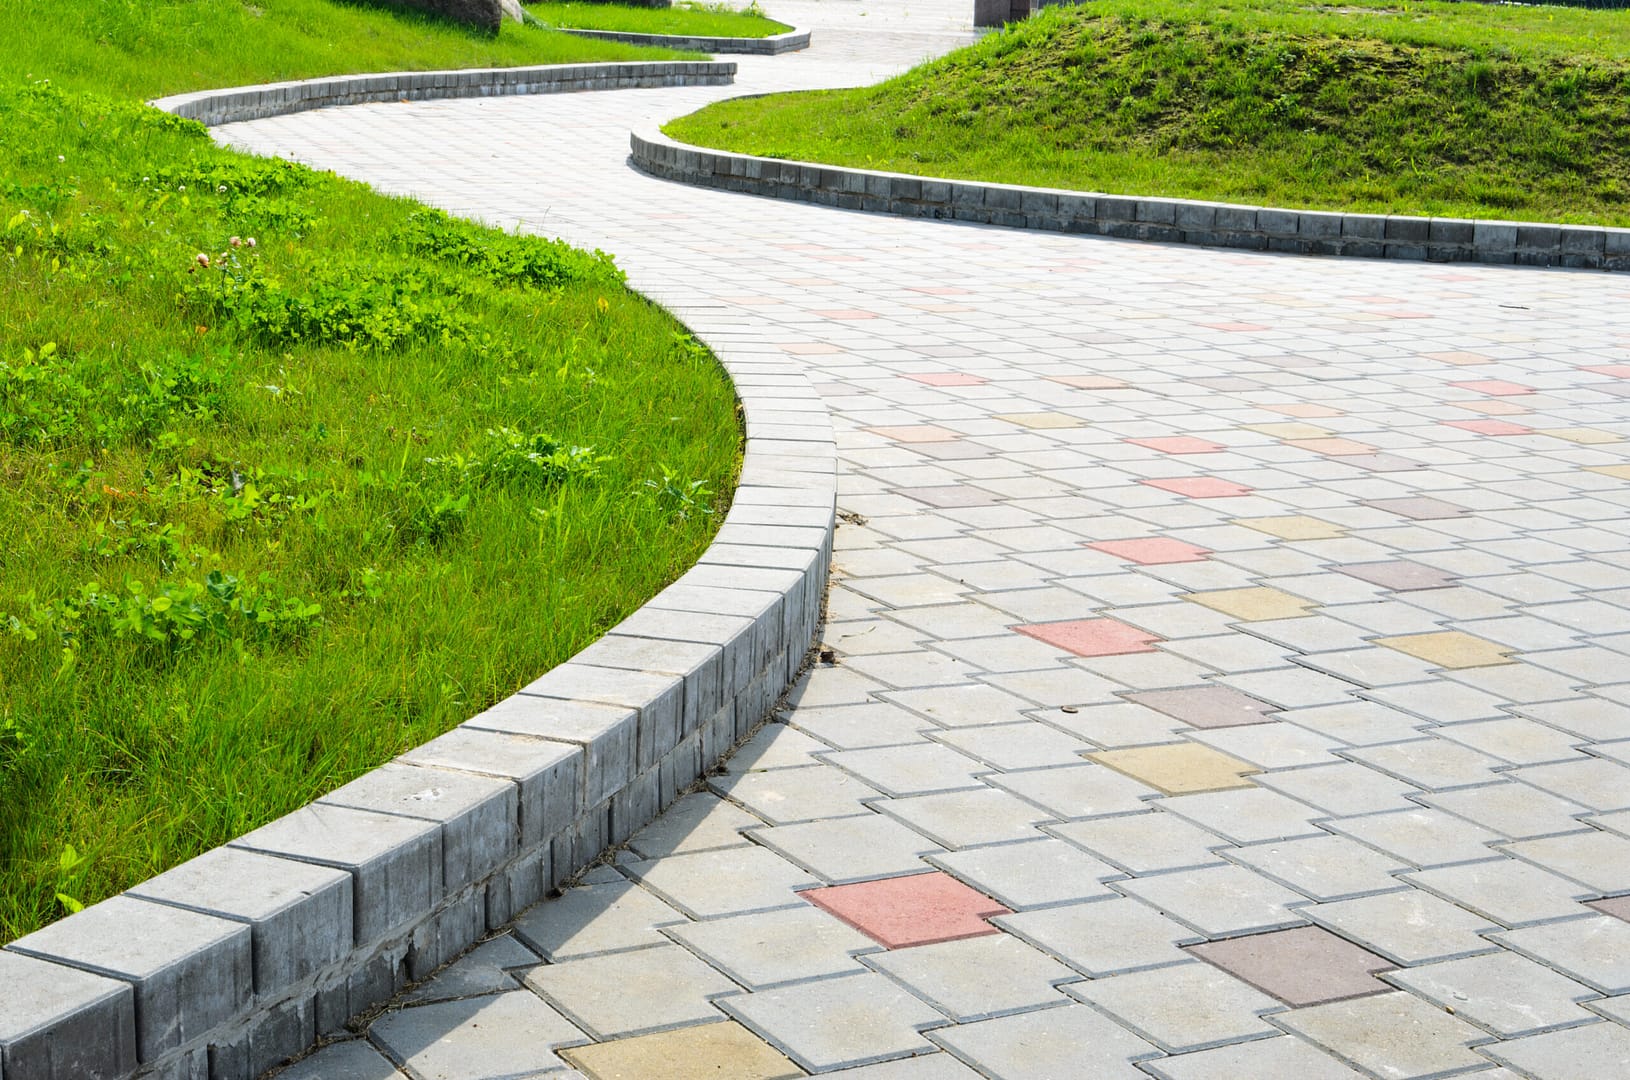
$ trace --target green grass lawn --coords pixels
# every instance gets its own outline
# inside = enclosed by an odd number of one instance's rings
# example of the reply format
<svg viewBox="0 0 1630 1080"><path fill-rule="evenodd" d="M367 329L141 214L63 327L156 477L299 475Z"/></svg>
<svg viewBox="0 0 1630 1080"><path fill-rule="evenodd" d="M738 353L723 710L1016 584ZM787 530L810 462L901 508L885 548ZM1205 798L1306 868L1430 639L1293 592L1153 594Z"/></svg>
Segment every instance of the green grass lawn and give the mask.
<svg viewBox="0 0 1630 1080"><path fill-rule="evenodd" d="M920 174L1106 192L1196 198L1301 208L1630 225L1630 19L1626 12L1461 3L1390 4L1361 0L1337 7L1282 0L1215 6L1188 0L1096 0L1083 6L1055 8L873 88L786 94L720 103L666 125L665 132L683 142L762 155Z"/></svg>
<svg viewBox="0 0 1630 1080"><path fill-rule="evenodd" d="M547 25L583 29L678 36L762 38L788 32L792 27L766 18L755 9L737 10L723 4L701 4L682 0L669 8L651 8L594 2L590 0L541 0L528 6L528 12Z"/></svg>
<svg viewBox="0 0 1630 1080"><path fill-rule="evenodd" d="M507 26L496 40L384 12L307 0L263 0L258 17L234 0L83 0L44 20L62 40L29 39L0 61L0 793L0 943L107 896L292 809L469 717L579 650L695 562L728 503L742 444L733 391L717 362L668 315L629 291L609 257L468 224L325 173L216 148L202 127L141 106L136 96L298 74L569 58L520 46L567 42L573 60L629 50ZM281 26L266 48L247 37L224 59L195 46L246 17ZM330 48L342 26L379 47ZM126 19L110 40L92 32L99 18Z"/></svg>

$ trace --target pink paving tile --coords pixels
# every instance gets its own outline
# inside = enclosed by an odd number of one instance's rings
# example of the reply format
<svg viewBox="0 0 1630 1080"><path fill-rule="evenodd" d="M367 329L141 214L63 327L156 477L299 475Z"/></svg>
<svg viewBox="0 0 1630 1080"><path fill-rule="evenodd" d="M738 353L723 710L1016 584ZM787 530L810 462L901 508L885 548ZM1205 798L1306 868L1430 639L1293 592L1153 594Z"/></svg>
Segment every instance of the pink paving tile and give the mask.
<svg viewBox="0 0 1630 1080"><path fill-rule="evenodd" d="M1484 420L1459 420L1442 422L1446 426L1488 436L1506 436L1528 434L1532 433L1533 429L1523 425L1501 420L1486 419Z"/></svg>
<svg viewBox="0 0 1630 1080"><path fill-rule="evenodd" d="M1089 547L1141 565L1154 565L1203 561L1209 556L1210 550L1170 538L1141 538L1095 542L1084 545Z"/></svg>
<svg viewBox="0 0 1630 1080"><path fill-rule="evenodd" d="M811 314L834 320L866 320L878 318L876 313L859 309L824 309L822 310L812 310Z"/></svg>
<svg viewBox="0 0 1630 1080"><path fill-rule="evenodd" d="M1618 364L1614 365L1587 366L1580 369L1584 371L1619 378L1630 379L1630 364Z"/></svg>
<svg viewBox="0 0 1630 1080"><path fill-rule="evenodd" d="M1299 1007L1388 991L1392 988L1375 977L1377 973L1397 967L1384 958L1318 927L1300 927L1190 946L1187 951L1291 1005Z"/></svg>
<svg viewBox="0 0 1630 1080"><path fill-rule="evenodd" d="M1155 651L1151 643L1163 640L1158 636L1111 618L1102 617L1089 619L1013 626L1013 630L1083 657L1095 657Z"/></svg>
<svg viewBox="0 0 1630 1080"><path fill-rule="evenodd" d="M871 427L864 430L895 442L912 443L952 441L961 437L955 431L935 425L905 425L894 426Z"/></svg>
<svg viewBox="0 0 1630 1080"><path fill-rule="evenodd" d="M1123 389L1129 386L1124 380L1106 376L1057 376L1050 377L1050 381L1080 389Z"/></svg>
<svg viewBox="0 0 1630 1080"><path fill-rule="evenodd" d="M1290 403L1292 404L1263 405L1258 407L1283 415L1299 418L1320 418L1346 415L1340 410L1329 406L1310 403Z"/></svg>
<svg viewBox="0 0 1630 1080"><path fill-rule="evenodd" d="M1293 447L1328 456L1339 456L1369 454L1376 452L1376 447L1345 438L1332 437L1330 438L1318 438L1286 440L1284 444Z"/></svg>
<svg viewBox="0 0 1630 1080"><path fill-rule="evenodd" d="M1168 454L1192 454L1217 452L1225 449L1222 445L1190 436L1174 436L1170 437L1138 438L1122 440L1129 443Z"/></svg>
<svg viewBox="0 0 1630 1080"><path fill-rule="evenodd" d="M1474 381L1453 382L1448 385L1461 389L1493 396L1512 396L1529 394L1535 392L1533 388L1503 380L1480 380Z"/></svg>
<svg viewBox="0 0 1630 1080"><path fill-rule="evenodd" d="M895 949L957 940L1001 932L986 921L990 917L1010 913L1010 909L944 873L938 871L807 890L801 893L805 899L889 948Z"/></svg>
<svg viewBox="0 0 1630 1080"><path fill-rule="evenodd" d="M1211 477L1187 477L1179 478L1145 479L1138 482L1146 485L1191 498L1215 498L1236 497L1248 494L1254 489L1239 484Z"/></svg>
<svg viewBox="0 0 1630 1080"><path fill-rule="evenodd" d="M1123 696L1128 700L1159 712L1194 727L1207 728L1229 727L1271 722L1277 709L1267 702L1229 687L1212 685L1127 693Z"/></svg>
<svg viewBox="0 0 1630 1080"><path fill-rule="evenodd" d="M1200 324L1209 329L1227 332L1245 332L1264 331L1270 329L1267 325L1245 322L1221 322Z"/></svg>
<svg viewBox="0 0 1630 1080"><path fill-rule="evenodd" d="M985 378L969 374L950 372L942 373L927 373L906 375L906 378L931 386L940 387L953 387L979 385L989 382Z"/></svg>
<svg viewBox="0 0 1630 1080"><path fill-rule="evenodd" d="M907 286L909 291L938 296L959 295L970 295L971 291L963 288L949 287Z"/></svg>
<svg viewBox="0 0 1630 1080"><path fill-rule="evenodd" d="M1533 410L1510 401L1499 399L1489 399L1476 401L1448 403L1453 407L1486 415L1513 415L1529 413Z"/></svg>
<svg viewBox="0 0 1630 1080"><path fill-rule="evenodd" d="M1607 914L1630 922L1630 895L1621 895L1602 899L1588 903L1587 906Z"/></svg>

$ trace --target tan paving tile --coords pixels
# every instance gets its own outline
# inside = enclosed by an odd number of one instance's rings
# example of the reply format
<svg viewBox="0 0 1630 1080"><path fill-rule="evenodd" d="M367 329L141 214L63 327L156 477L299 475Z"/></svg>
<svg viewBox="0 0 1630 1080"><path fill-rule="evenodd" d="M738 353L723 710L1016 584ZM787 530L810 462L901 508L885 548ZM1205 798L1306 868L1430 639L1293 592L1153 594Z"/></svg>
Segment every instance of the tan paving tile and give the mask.
<svg viewBox="0 0 1630 1080"><path fill-rule="evenodd" d="M1312 425L1299 423L1271 423L1267 424L1242 425L1242 430L1249 431L1279 439L1313 439L1332 435L1329 430Z"/></svg>
<svg viewBox="0 0 1630 1080"><path fill-rule="evenodd" d="M1571 428L1541 429L1535 433L1585 445L1593 445L1623 441L1621 436L1609 431L1585 427Z"/></svg>
<svg viewBox="0 0 1630 1080"><path fill-rule="evenodd" d="M1254 786L1245 776L1261 770L1243 761L1197 743L1179 743L1106 751L1086 756L1169 795L1196 793Z"/></svg>
<svg viewBox="0 0 1630 1080"><path fill-rule="evenodd" d="M1310 601L1270 587L1251 587L1184 594L1182 598L1245 621L1299 618L1310 614L1316 605Z"/></svg>
<svg viewBox="0 0 1630 1080"><path fill-rule="evenodd" d="M1234 519L1232 523L1287 540L1316 540L1338 538L1346 534L1344 528L1304 514L1255 518Z"/></svg>
<svg viewBox="0 0 1630 1080"><path fill-rule="evenodd" d="M659 1076L667 1080L714 1080L726 1076L738 1080L783 1080L807 1075L790 1060L734 1021L705 1024L569 1049L561 1052L568 1062L593 1080L641 1080Z"/></svg>
<svg viewBox="0 0 1630 1080"><path fill-rule="evenodd" d="M1054 429L1075 428L1083 426L1083 421L1073 416L1052 412L1039 412L1035 413L997 414L992 418L1005 421L1030 429Z"/></svg>
<svg viewBox="0 0 1630 1080"><path fill-rule="evenodd" d="M1588 467L1584 470L1625 480L1630 480L1630 464L1622 465Z"/></svg>
<svg viewBox="0 0 1630 1080"><path fill-rule="evenodd" d="M1374 639L1374 644L1391 648L1445 668L1460 669L1501 665L1515 663L1508 653L1514 650L1460 631L1441 631Z"/></svg>

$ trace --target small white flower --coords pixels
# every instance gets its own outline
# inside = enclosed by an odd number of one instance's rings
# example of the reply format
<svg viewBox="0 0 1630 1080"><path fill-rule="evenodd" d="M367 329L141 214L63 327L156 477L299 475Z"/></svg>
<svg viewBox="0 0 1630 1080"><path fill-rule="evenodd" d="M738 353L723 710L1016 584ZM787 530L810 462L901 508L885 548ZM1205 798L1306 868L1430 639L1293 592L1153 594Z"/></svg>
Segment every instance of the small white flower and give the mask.
<svg viewBox="0 0 1630 1080"><path fill-rule="evenodd" d="M201 267L206 268L210 267L210 257L205 253L196 253L194 258L196 263Z"/></svg>
<svg viewBox="0 0 1630 1080"><path fill-rule="evenodd" d="M245 240L247 246L252 249L258 245L255 237L251 236Z"/></svg>
<svg viewBox="0 0 1630 1080"><path fill-rule="evenodd" d="M217 190L218 194L224 194L227 190L226 186L223 183L222 185L218 185Z"/></svg>
<svg viewBox="0 0 1630 1080"><path fill-rule="evenodd" d="M231 247L236 248L241 246L243 242L239 236L233 236L228 240Z"/></svg>
<svg viewBox="0 0 1630 1080"><path fill-rule="evenodd" d="M60 154L56 156L59 163L65 163L66 157Z"/></svg>

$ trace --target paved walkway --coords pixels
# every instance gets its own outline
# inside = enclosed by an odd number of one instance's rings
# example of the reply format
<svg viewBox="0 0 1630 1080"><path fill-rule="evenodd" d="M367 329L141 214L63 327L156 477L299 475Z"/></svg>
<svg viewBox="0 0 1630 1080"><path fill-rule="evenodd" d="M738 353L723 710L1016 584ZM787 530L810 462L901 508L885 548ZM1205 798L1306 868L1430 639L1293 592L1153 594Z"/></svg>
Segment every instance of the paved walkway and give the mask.
<svg viewBox="0 0 1630 1080"><path fill-rule="evenodd" d="M965 40L966 3L825 0L773 8L817 30L809 53L743 62L738 87L376 106L317 112L223 129L234 144L291 155L459 211L601 246L723 353L778 357L815 380L838 428L844 517L825 641L836 657L796 689L793 708L582 886L536 908L373 1024L368 1038L327 1049L284 1077L353 1080L410 1077L487 1080L575 1068L590 1077L766 1077L837 1071L850 1080L1436 1077L1622 1080L1630 1069L1630 897L1630 847L1630 276L1254 255L866 216L676 186L641 177L624 163L628 130L736 92L870 81Z"/></svg>

